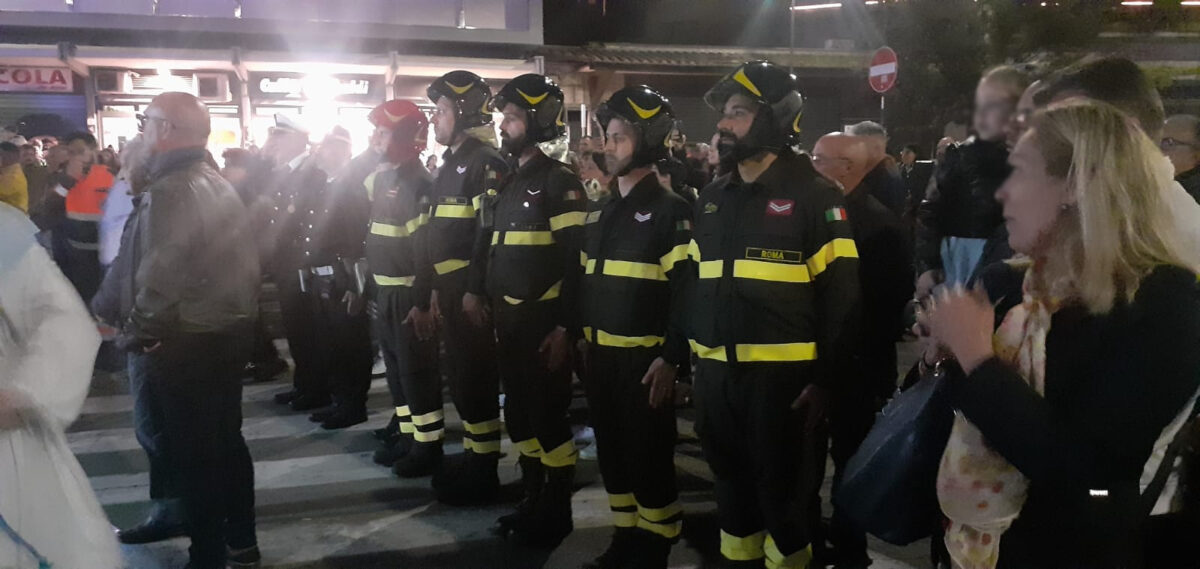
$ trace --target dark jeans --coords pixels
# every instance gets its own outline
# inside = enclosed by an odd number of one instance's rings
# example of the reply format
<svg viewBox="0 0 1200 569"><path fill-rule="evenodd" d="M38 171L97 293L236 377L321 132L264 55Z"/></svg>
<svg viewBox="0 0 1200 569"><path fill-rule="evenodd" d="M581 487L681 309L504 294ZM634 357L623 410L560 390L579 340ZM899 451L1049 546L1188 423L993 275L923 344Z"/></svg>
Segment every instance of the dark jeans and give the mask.
<svg viewBox="0 0 1200 569"><path fill-rule="evenodd" d="M197 569L223 567L226 545L240 549L256 544L254 514L253 463L241 432L241 372L249 355L250 335L248 330L244 333L228 333L183 335L166 340L152 353L139 355L152 398L162 404L162 448L172 479L172 486L180 492L192 542L189 555Z"/></svg>
<svg viewBox="0 0 1200 569"><path fill-rule="evenodd" d="M148 355L130 352L127 357L127 368L130 394L133 400L133 420L136 439L145 451L149 462L150 488L150 498L155 501L179 497L170 487L171 478L163 449L163 411L161 402L155 400L147 376Z"/></svg>

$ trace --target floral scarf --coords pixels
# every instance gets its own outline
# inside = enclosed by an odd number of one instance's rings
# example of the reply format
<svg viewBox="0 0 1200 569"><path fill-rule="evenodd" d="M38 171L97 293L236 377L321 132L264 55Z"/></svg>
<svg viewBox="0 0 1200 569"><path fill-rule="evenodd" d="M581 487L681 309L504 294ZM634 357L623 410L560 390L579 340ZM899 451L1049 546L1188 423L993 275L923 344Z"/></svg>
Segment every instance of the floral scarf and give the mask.
<svg viewBox="0 0 1200 569"><path fill-rule="evenodd" d="M988 446L981 432L957 411L955 420L939 470L937 488L940 505L949 522L945 534L946 547L956 569L994 569L998 562L1000 537L1018 516L1026 498L1028 481L1023 474ZM1026 270L1023 288L1023 302L1009 311L992 338L996 357L1015 368L1039 394L1044 394L1046 343L1052 315L1062 303L1054 298L1042 299L1031 293L1035 270L1032 266Z"/></svg>

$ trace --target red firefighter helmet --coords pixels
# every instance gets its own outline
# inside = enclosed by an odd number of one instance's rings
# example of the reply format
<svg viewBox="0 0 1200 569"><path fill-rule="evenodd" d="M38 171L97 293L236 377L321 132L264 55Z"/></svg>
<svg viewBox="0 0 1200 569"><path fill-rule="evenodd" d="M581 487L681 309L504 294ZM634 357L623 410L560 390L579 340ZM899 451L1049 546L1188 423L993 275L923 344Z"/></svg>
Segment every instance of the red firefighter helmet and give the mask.
<svg viewBox="0 0 1200 569"><path fill-rule="evenodd" d="M390 130L391 134L385 155L389 162L398 163L419 157L420 153L425 150L427 144L428 120L424 113L411 101L395 99L384 102L373 109L368 115L368 119L375 127Z"/></svg>

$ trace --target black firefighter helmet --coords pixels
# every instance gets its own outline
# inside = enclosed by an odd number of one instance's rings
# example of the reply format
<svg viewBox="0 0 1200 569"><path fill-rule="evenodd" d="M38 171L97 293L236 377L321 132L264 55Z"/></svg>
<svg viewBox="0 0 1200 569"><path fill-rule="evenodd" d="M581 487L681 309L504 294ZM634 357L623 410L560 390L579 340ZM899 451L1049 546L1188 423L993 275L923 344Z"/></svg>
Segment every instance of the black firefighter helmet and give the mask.
<svg viewBox="0 0 1200 569"><path fill-rule="evenodd" d="M547 77L537 74L524 74L509 81L496 95L493 101L493 109L499 112L503 112L504 107L511 103L526 111L527 118L526 129L528 142L533 143L547 142L561 137L566 130L564 95L562 89Z"/></svg>
<svg viewBox="0 0 1200 569"><path fill-rule="evenodd" d="M672 107L668 99L650 87L643 85L621 88L597 108L596 115L602 129L606 129L610 121L614 118L619 117L633 125L639 134L636 148L631 163L624 169L627 171L640 166L651 165L667 158L669 154L668 138L676 123Z"/></svg>
<svg viewBox="0 0 1200 569"><path fill-rule="evenodd" d="M455 124L455 130L460 131L492 123L491 106L492 94L490 88L484 79L474 73L463 70L457 70L448 73L433 81L427 90L427 97L435 104L443 97L449 99L454 105L458 113Z"/></svg>
<svg viewBox="0 0 1200 569"><path fill-rule="evenodd" d="M746 143L752 147L777 150L795 143L800 131L800 121L803 109L803 99L798 89L796 77L784 68L763 59L745 63L723 78L705 94L705 102L716 111L723 112L727 100L735 94L743 95L762 105L769 113L759 112Z"/></svg>

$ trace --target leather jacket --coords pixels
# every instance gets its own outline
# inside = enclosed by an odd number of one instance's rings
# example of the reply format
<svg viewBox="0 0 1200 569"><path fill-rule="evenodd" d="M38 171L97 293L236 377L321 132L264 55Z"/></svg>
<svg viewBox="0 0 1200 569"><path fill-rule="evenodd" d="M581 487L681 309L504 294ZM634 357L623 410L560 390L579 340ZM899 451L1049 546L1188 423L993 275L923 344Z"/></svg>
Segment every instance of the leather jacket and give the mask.
<svg viewBox="0 0 1200 569"><path fill-rule="evenodd" d="M1007 163L1008 152L1004 142L988 142L971 137L967 141L948 147L943 160L938 163L933 184L917 212L916 258L919 272L941 267L940 247L943 237L956 237L986 239L993 237L1003 221L1001 205L995 200L995 193L1007 177L1010 169Z"/></svg>

